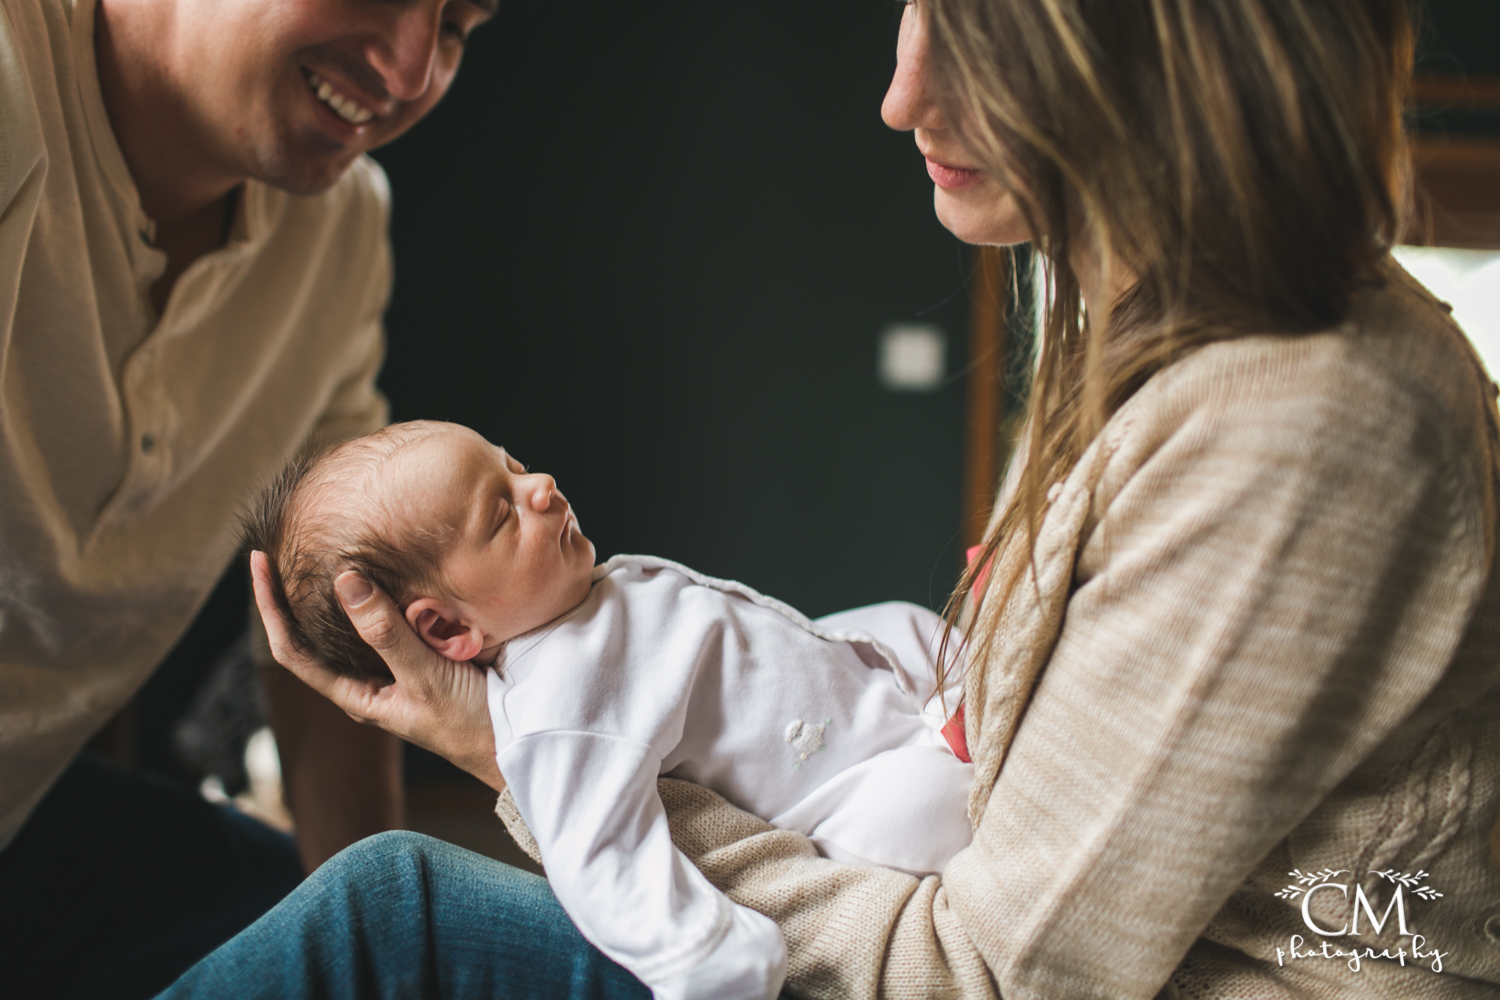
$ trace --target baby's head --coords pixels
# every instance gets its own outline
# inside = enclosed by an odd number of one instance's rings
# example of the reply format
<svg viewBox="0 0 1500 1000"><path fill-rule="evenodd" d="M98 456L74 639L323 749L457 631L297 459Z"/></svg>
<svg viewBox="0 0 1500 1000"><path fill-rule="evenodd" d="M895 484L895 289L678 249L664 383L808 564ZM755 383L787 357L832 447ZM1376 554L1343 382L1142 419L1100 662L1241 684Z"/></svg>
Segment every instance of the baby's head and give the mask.
<svg viewBox="0 0 1500 1000"><path fill-rule="evenodd" d="M274 595L296 643L338 672L360 676L390 676L382 660L357 634L338 601L333 582L346 570L356 570L391 596L424 642L450 659L491 662L503 642L548 622L580 603L589 593L595 551L550 475L528 473L517 461L470 429L455 424L419 421L396 425L290 464L260 496L242 522L245 545L265 552L270 563Z"/></svg>

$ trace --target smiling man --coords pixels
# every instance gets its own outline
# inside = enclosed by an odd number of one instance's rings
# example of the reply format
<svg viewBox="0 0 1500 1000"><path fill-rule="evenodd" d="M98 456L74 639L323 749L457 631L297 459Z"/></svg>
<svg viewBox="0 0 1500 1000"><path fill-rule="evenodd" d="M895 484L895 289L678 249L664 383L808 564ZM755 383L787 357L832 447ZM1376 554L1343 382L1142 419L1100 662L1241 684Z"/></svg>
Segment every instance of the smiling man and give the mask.
<svg viewBox="0 0 1500 1000"><path fill-rule="evenodd" d="M236 551L232 525L240 500L299 449L327 444L383 425L387 407L373 384L383 352L381 320L390 288L386 181L364 153L402 134L436 104L454 79L467 34L492 14L495 0L0 0L0 960L7 992L29 996L147 996L273 903L309 868L355 840L401 821L398 747L381 732L360 727L286 674L269 674L270 703L299 834L300 859L279 836L195 798L77 755L88 739L131 697L181 635Z"/></svg>

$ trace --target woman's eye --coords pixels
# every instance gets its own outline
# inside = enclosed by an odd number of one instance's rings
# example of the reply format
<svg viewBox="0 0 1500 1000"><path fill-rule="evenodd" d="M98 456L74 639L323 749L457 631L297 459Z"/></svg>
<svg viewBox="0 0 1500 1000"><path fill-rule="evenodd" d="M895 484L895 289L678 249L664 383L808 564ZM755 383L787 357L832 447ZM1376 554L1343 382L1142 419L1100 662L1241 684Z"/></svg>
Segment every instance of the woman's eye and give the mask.
<svg viewBox="0 0 1500 1000"><path fill-rule="evenodd" d="M497 512L494 525L494 534L497 534L508 518L511 511L511 505L506 499L501 498L498 503Z"/></svg>
<svg viewBox="0 0 1500 1000"><path fill-rule="evenodd" d="M453 21L443 21L441 29L444 36L461 44L465 43L467 39L467 31L463 25Z"/></svg>

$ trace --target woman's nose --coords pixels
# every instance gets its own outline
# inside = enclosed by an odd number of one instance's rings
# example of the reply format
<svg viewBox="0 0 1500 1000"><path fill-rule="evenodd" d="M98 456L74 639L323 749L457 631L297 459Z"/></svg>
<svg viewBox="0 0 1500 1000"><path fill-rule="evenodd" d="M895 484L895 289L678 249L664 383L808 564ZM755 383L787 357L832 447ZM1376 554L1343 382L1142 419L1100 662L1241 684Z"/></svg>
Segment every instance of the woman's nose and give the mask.
<svg viewBox="0 0 1500 1000"><path fill-rule="evenodd" d="M927 40L924 20L915 5L908 5L903 14L897 48L897 67L882 105L882 119L891 128L900 131L947 128L932 94L929 77Z"/></svg>

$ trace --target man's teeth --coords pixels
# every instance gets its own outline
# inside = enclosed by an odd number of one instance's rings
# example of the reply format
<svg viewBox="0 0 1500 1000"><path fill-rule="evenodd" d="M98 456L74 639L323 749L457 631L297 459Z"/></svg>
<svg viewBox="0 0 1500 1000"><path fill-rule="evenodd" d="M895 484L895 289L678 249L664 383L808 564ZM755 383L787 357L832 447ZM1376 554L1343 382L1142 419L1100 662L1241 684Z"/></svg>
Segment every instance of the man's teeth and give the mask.
<svg viewBox="0 0 1500 1000"><path fill-rule="evenodd" d="M373 113L335 90L331 84L314 72L309 71L307 76L309 83L317 98L328 106L343 120L354 125L361 125L367 122L373 117Z"/></svg>

